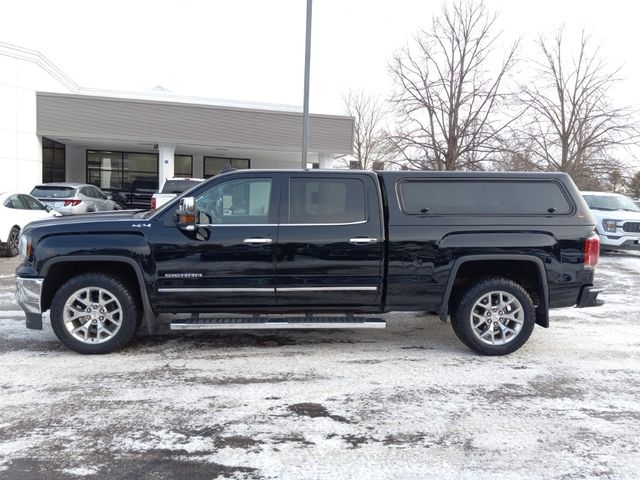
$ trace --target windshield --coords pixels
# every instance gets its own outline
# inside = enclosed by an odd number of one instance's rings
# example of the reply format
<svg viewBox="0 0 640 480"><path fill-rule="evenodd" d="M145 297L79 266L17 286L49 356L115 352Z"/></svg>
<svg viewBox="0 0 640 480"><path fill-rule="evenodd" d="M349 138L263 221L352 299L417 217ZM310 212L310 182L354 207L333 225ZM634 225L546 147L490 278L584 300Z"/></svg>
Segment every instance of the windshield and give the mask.
<svg viewBox="0 0 640 480"><path fill-rule="evenodd" d="M32 196L40 198L68 198L74 196L74 188L59 186L51 186L41 185L35 187L31 192Z"/></svg>
<svg viewBox="0 0 640 480"><path fill-rule="evenodd" d="M640 208L628 197L621 195L584 195L584 198L588 205L591 209L612 211L617 210L625 210L629 211L640 212Z"/></svg>

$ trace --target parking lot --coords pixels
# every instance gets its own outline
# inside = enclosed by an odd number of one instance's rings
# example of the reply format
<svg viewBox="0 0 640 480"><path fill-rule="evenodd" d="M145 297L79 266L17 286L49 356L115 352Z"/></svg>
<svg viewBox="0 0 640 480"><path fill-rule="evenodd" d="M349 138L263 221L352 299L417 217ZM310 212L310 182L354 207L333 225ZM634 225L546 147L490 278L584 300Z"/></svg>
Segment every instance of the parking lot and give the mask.
<svg viewBox="0 0 640 480"><path fill-rule="evenodd" d="M508 357L492 358L476 356L457 340L449 325L419 313L386 315L389 327L385 330L243 332L176 334L154 337L141 336L122 352L103 356L82 356L69 351L58 342L47 323L43 332L24 329L24 318L13 298L15 259L0 259L0 477L14 480L38 478L181 479L245 478L466 479L637 479L640 475L640 254L604 255L597 273L597 283L606 288L604 308L553 310L550 329L537 328L524 348Z"/></svg>

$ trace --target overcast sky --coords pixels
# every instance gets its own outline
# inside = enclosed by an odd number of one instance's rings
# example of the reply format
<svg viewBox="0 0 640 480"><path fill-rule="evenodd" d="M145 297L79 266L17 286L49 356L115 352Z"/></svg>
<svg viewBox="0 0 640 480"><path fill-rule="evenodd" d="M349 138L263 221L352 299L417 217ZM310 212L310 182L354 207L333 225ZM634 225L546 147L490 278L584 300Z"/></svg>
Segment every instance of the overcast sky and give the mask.
<svg viewBox="0 0 640 480"><path fill-rule="evenodd" d="M142 91L159 84L178 94L301 106L304 64L305 0L254 0L164 1L152 0L66 1L7 0L3 3L0 21L0 40L40 51L82 87ZM339 114L343 112L342 97L349 89L362 89L385 97L392 88L387 66L392 53L409 41L418 29L429 26L431 15L442 6L439 1L419 0L315 0L313 12L311 83L311 112ZM633 0L590 1L568 0L487 0L488 7L500 13L499 23L506 41L521 37L523 58L534 54L533 40L538 34L553 31L564 24L574 39L584 26L603 47L602 52L613 66L624 66L620 74L628 80L618 88L617 97L629 104L640 104L640 54L638 50L639 8Z"/></svg>

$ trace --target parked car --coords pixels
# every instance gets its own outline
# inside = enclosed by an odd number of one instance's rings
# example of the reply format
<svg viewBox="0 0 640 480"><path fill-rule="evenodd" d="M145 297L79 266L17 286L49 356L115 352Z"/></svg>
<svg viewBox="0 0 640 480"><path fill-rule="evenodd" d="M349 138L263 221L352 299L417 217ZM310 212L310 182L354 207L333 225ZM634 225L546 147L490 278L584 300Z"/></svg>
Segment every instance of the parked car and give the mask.
<svg viewBox="0 0 640 480"><path fill-rule="evenodd" d="M620 194L605 192L584 191L582 194L596 221L596 227L601 243L602 250L627 249L640 249L640 207L628 197Z"/></svg>
<svg viewBox="0 0 640 480"><path fill-rule="evenodd" d="M78 183L48 183L36 186L31 192L31 195L35 197L44 204L50 206L55 210L64 215L78 214L102 211L119 210L120 206L97 187L93 185Z"/></svg>
<svg viewBox="0 0 640 480"><path fill-rule="evenodd" d="M132 182L129 200L129 207L133 209L138 209L149 210L151 203L151 199L154 193L158 192L158 180L154 178L140 177Z"/></svg>
<svg viewBox="0 0 640 480"><path fill-rule="evenodd" d="M58 222L38 222L26 227L21 238L21 262L16 271L16 299L26 313L26 328L42 329L42 314L48 310L54 334L68 347L80 353L107 353L127 345L140 325L153 334L164 330L384 328L387 321L371 316L391 311L424 311L436 313L443 322L450 317L454 332L465 345L482 355L508 355L525 344L536 324L546 328L550 323L549 309L572 306L589 307L603 304L596 296L603 290L592 285L600 248L594 220L571 178L563 173L407 172L244 170L215 176L158 209L144 212L126 211Z"/></svg>
<svg viewBox="0 0 640 480"><path fill-rule="evenodd" d="M49 218L60 215L49 207L45 206L35 198L28 194L10 193L0 193L0 253L6 256L17 256L19 248L19 239L20 233L26 224L32 221Z"/></svg>
<svg viewBox="0 0 640 480"><path fill-rule="evenodd" d="M174 198L179 195L201 183L205 179L195 178L168 178L165 182L161 191L153 195L151 201L151 209L155 209L160 207Z"/></svg>

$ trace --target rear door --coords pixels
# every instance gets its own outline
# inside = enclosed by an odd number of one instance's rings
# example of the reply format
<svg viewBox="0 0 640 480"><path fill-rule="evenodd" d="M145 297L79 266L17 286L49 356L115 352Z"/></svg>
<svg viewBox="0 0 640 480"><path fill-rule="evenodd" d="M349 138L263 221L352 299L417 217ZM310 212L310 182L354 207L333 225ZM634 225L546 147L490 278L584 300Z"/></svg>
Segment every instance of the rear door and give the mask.
<svg viewBox="0 0 640 480"><path fill-rule="evenodd" d="M293 172L283 175L280 221L276 259L276 293L278 305L296 306L306 309L340 309L344 307L377 307L381 299L383 276L383 256L384 252L382 210L375 176L368 174Z"/></svg>

